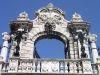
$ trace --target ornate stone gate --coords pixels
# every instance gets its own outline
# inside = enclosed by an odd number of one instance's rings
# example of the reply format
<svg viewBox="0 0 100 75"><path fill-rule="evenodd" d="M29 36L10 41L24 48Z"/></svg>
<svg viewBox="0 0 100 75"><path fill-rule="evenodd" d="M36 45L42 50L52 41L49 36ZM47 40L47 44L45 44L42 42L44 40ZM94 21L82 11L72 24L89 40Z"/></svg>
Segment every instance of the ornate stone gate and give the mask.
<svg viewBox="0 0 100 75"><path fill-rule="evenodd" d="M20 13L18 18L17 21L12 21L10 22L11 32L14 31L14 33L11 33L11 35L16 37L15 31L19 29L19 31L24 32L22 35L22 40L20 40L20 49L19 56L22 57L33 58L34 54L33 56L34 52L34 46L37 41L44 38L55 38L63 42L67 48L67 44L68 40L67 42L69 35L70 35L69 30L67 27L68 23L65 19L64 16L65 18L65 13L61 10L57 8L56 8L51 4L48 5L48 6L38 10L36 13L36 19L31 21L29 20L28 16L29 15L25 12ZM12 54L9 56L12 57L13 53L13 52L11 52ZM26 37L26 40L23 40L23 35L25 39ZM17 43L15 40L14 43ZM14 37L13 39L15 39ZM12 51L14 51L13 49ZM25 23L26 22L28 23ZM15 28L17 29L14 29Z"/></svg>
<svg viewBox="0 0 100 75"><path fill-rule="evenodd" d="M99 59L97 50L96 45L95 43L97 39L97 35L95 34L90 34L89 29L90 31L90 23L86 22L83 21L81 15L76 13L72 15L72 17L71 21L67 21L65 18L65 13L60 9L53 6L54 5L50 3L49 5L40 9L35 13L36 17L33 21L28 18L28 14L25 12L20 13L17 19L18 20L11 21L10 24L10 33L5 32L2 34L4 42L3 45L0 58L0 72L5 75L6 74L14 74L12 73L19 74L23 74L27 73L32 74L49 74L51 73L71 74L75 75L73 74L85 75L83 74L98 75L100 72L100 59ZM35 50L35 44L40 40L44 38L48 38L50 39L55 38L59 40L65 44L65 59L46 59L34 58L34 56L37 52ZM10 51L9 60L9 61L10 62L6 63L8 47L8 43L12 42L10 43L12 43ZM94 64L91 64L90 56L89 52L88 45L91 45L92 53Z"/></svg>

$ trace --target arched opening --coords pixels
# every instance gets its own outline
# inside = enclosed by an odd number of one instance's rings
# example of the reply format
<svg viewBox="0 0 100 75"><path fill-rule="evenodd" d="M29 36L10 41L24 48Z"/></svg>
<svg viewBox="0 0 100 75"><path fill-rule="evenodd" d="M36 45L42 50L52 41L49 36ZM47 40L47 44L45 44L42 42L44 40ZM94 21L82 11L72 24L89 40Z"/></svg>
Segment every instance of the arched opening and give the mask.
<svg viewBox="0 0 100 75"><path fill-rule="evenodd" d="M64 47L65 47L63 43L60 41L56 39L43 39L39 41L38 41L35 46L37 51L41 58L56 58L60 59L65 58L64 51Z"/></svg>
<svg viewBox="0 0 100 75"><path fill-rule="evenodd" d="M34 36L37 36L33 38L36 38L34 43L35 51L38 51L35 53L38 53L41 58L60 58L58 59L66 58L66 55L67 51L66 53L67 46L66 48L67 44L67 41L68 43L66 36L65 36L62 34L58 32L53 31L49 32L49 33L45 31L46 32L41 32Z"/></svg>

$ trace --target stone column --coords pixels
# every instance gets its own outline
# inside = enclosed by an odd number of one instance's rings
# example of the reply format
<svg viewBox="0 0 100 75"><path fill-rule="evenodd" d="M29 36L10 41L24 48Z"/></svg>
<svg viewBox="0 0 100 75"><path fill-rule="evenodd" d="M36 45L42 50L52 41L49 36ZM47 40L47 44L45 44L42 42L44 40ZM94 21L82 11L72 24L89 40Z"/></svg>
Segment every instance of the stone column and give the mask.
<svg viewBox="0 0 100 75"><path fill-rule="evenodd" d="M89 40L91 44L92 52L93 62L96 63L97 61L98 54L97 49L95 42L97 41L97 35L93 34L92 33L89 37Z"/></svg>
<svg viewBox="0 0 100 75"><path fill-rule="evenodd" d="M69 47L70 55L70 59L74 59L74 54L73 41L73 37L69 37Z"/></svg>
<svg viewBox="0 0 100 75"><path fill-rule="evenodd" d="M79 38L78 40L78 46L79 58L81 58L81 46Z"/></svg>
<svg viewBox="0 0 100 75"><path fill-rule="evenodd" d="M16 50L17 41L16 43L16 41L12 41L12 45L10 51L10 56L8 57L13 57L15 55L13 55Z"/></svg>
<svg viewBox="0 0 100 75"><path fill-rule="evenodd" d="M74 38L74 55L75 59L78 59L79 58L78 54L79 56L78 51L78 35L75 35Z"/></svg>
<svg viewBox="0 0 100 75"><path fill-rule="evenodd" d="M85 48L85 52L87 55L86 59L87 58L90 58L88 46L88 42L85 38L84 41L83 45Z"/></svg>
<svg viewBox="0 0 100 75"><path fill-rule="evenodd" d="M7 55L8 49L8 41L10 38L9 34L7 32L3 32L5 33L2 33L2 39L4 40L2 49L1 54L2 58L3 56L3 61L6 62Z"/></svg>

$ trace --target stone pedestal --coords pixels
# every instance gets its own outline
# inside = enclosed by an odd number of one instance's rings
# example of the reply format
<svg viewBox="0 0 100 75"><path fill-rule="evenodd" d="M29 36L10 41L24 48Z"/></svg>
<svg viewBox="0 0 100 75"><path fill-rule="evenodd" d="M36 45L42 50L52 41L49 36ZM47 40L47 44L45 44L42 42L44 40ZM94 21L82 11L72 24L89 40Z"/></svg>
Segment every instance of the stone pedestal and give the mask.
<svg viewBox="0 0 100 75"><path fill-rule="evenodd" d="M14 58L10 58L9 61L9 66L8 73L15 73L13 72L17 73L18 71L18 66L19 58L17 57L12 57Z"/></svg>
<svg viewBox="0 0 100 75"><path fill-rule="evenodd" d="M83 58L81 59L82 63L83 73L87 74L91 74L92 73L91 60L87 58Z"/></svg>
<svg viewBox="0 0 100 75"><path fill-rule="evenodd" d="M4 63L3 58L0 54L0 75L1 75L2 69L2 64Z"/></svg>

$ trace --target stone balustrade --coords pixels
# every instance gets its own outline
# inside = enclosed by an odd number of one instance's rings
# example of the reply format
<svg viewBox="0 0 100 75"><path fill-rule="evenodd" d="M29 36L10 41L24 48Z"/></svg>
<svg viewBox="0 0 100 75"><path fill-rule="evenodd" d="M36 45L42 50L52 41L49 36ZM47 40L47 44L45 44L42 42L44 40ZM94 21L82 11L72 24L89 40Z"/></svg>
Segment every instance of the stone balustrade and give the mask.
<svg viewBox="0 0 100 75"><path fill-rule="evenodd" d="M2 64L2 67L1 72L3 73L7 73L8 72L9 64L10 63L6 62Z"/></svg>
<svg viewBox="0 0 100 75"><path fill-rule="evenodd" d="M92 72L94 73L98 73L98 69L97 64L91 64L92 68Z"/></svg>
<svg viewBox="0 0 100 75"><path fill-rule="evenodd" d="M70 59L33 59L17 58L10 58L9 63L2 63L2 68L1 72L2 74L9 73L9 74L12 73L10 74L15 73L23 73L21 74L26 73L30 73L35 74L40 73L44 74L42 73L49 74L47 73L51 74L54 73L58 74L56 73L61 74L74 74L72 75L77 74L83 75L85 74L92 75L90 74L98 75L99 71L100 73L99 67L100 69L100 63L99 65L97 64L91 64L90 59L84 59L86 58L82 59L72 59L74 60Z"/></svg>

